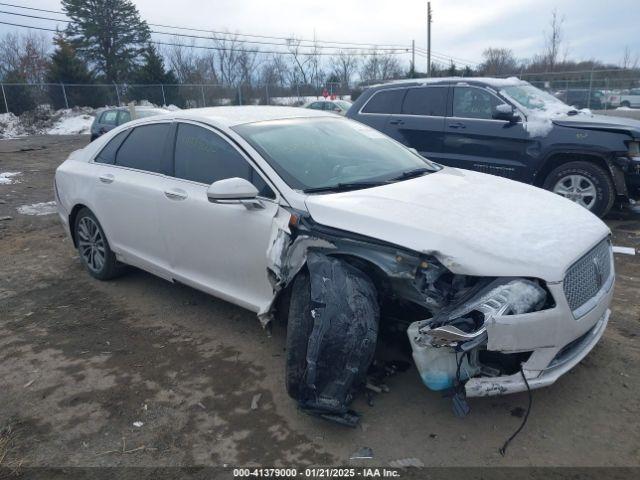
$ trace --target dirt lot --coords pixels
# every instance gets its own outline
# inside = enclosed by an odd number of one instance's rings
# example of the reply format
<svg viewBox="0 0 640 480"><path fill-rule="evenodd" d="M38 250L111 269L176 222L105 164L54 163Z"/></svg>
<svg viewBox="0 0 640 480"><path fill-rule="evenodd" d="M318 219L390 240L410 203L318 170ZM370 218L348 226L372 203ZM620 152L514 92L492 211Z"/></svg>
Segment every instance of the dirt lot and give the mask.
<svg viewBox="0 0 640 480"><path fill-rule="evenodd" d="M0 142L0 172L20 171L19 183L0 186L0 215L13 218L0 221L0 459L1 465L63 466L102 466L350 464L349 456L364 445L372 448L375 458L358 464L387 466L390 460L415 457L430 466L561 465L600 466L634 466L640 464L640 430L638 426L640 379L638 338L640 315L640 256L616 255L617 283L612 317L606 335L584 362L550 388L534 392L532 412L527 425L503 459L497 450L518 425L527 395L471 400L472 413L465 419L454 418L449 401L423 387L414 368L388 379L390 392L376 396L372 408L360 397L353 407L364 414L360 427L352 430L302 414L285 394L283 361L284 331L280 326L268 337L252 313L184 286L173 285L136 269L117 281L102 283L87 276L55 215L32 216L19 214L17 206L53 200L52 183L54 169L71 151L86 144L87 137L36 137ZM613 230L615 245L640 247L640 219L614 214L607 221ZM251 410L252 397L261 394L257 410Z"/></svg>

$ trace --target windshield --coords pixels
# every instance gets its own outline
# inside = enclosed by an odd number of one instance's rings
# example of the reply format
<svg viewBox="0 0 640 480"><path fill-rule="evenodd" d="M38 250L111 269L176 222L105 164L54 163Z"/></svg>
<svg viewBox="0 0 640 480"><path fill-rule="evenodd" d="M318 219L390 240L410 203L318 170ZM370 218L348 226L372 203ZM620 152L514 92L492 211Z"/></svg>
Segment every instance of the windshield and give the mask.
<svg viewBox="0 0 640 480"><path fill-rule="evenodd" d="M339 100L334 101L335 105L336 104L344 110L348 110L350 108L351 104L350 102Z"/></svg>
<svg viewBox="0 0 640 480"><path fill-rule="evenodd" d="M377 182L385 182L405 178L408 171L422 169L427 173L439 168L422 157L375 130L354 121L338 118L297 118L240 125L232 128L257 150L291 188L302 190L314 190L336 188L346 184L363 183L363 188Z"/></svg>
<svg viewBox="0 0 640 480"><path fill-rule="evenodd" d="M548 93L528 84L503 87L500 92L504 95L512 99L525 108L530 110L549 111L568 111L572 109L557 98Z"/></svg>

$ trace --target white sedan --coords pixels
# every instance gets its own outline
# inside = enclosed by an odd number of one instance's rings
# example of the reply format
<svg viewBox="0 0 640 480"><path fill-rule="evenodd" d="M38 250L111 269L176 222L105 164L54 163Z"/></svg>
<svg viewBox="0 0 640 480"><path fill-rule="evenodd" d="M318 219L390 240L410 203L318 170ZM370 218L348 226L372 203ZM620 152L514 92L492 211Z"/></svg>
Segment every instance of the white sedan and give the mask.
<svg viewBox="0 0 640 480"><path fill-rule="evenodd" d="M393 322L407 331L422 381L433 390L452 389L467 396L497 395L549 385L578 363L600 339L608 321L614 274L608 227L587 210L550 192L494 176L435 165L394 140L360 123L315 110L278 107L222 107L184 111L136 121L120 126L69 157L56 171L55 186L59 214L89 274L104 281L116 277L130 264L171 281L183 283L249 309L266 325L276 316L288 321L286 371L287 390L306 411L346 423L355 421L347 406L355 389L362 384L373 356L381 322Z"/></svg>

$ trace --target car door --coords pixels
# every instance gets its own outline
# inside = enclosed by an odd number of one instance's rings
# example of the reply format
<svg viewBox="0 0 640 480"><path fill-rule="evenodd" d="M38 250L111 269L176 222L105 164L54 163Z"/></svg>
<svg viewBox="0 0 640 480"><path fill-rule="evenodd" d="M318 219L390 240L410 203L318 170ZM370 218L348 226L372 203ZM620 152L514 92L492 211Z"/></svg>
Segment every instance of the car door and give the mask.
<svg viewBox="0 0 640 480"><path fill-rule="evenodd" d="M529 166L531 157L539 153L539 143L530 137L524 126L522 121L514 122L492 119L495 106L506 103L493 93L482 87L457 85L452 88L450 113L445 120L445 130L441 161L445 165L474 170L528 182L532 179L533 169Z"/></svg>
<svg viewBox="0 0 640 480"><path fill-rule="evenodd" d="M434 161L440 161L442 157L446 104L449 87L445 86L425 86L408 88L403 100L400 112L391 114L388 118L385 133L409 147L416 149L420 154Z"/></svg>
<svg viewBox="0 0 640 480"><path fill-rule="evenodd" d="M166 237L175 278L182 282L256 311L269 302L273 295L272 288L267 276L267 252L273 219L279 208L275 189L268 185L264 178L234 144L217 131L191 123L179 122L174 144L175 173L162 204L162 229ZM262 208L250 209L239 203L233 204L212 203L208 200L207 189L214 181L237 177L251 181L258 189Z"/></svg>
<svg viewBox="0 0 640 480"><path fill-rule="evenodd" d="M382 132L386 133L388 119L392 114L400 112L406 88L390 88L375 91L359 111L352 118Z"/></svg>
<svg viewBox="0 0 640 480"><path fill-rule="evenodd" d="M160 231L159 202L164 199L165 184L168 174L172 173L171 154L166 148L172 123L163 122L140 126L117 135L93 161L96 169L95 180L95 202L93 209L104 229L111 247L124 262L139 267L166 278L171 277L166 246Z"/></svg>

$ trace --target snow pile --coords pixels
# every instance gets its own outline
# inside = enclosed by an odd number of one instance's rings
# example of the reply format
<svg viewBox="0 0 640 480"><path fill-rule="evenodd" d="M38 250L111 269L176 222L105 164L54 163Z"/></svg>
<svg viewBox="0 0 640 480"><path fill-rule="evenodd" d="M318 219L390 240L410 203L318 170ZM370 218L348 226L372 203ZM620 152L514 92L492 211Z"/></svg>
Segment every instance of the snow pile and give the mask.
<svg viewBox="0 0 640 480"><path fill-rule="evenodd" d="M61 113L59 119L52 128L50 128L45 132L49 135L62 135L85 134L90 133L90 128L94 120L94 116L88 113L79 113L70 109L68 110L62 110L55 113Z"/></svg>
<svg viewBox="0 0 640 480"><path fill-rule="evenodd" d="M18 180L13 178L14 177L21 174L21 172L0 172L0 185L8 185L16 183L19 183Z"/></svg>
<svg viewBox="0 0 640 480"><path fill-rule="evenodd" d="M624 106L620 106L622 107L618 107L614 110L625 111L629 111L633 110L632 108Z"/></svg>
<svg viewBox="0 0 640 480"><path fill-rule="evenodd" d="M40 216L53 214L57 212L56 203L54 200L49 202L45 202L32 204L28 205L24 205L17 208L18 213L25 215L31 215Z"/></svg>
<svg viewBox="0 0 640 480"><path fill-rule="evenodd" d="M27 135L18 117L11 113L0 114L0 138L15 138L20 136Z"/></svg>

